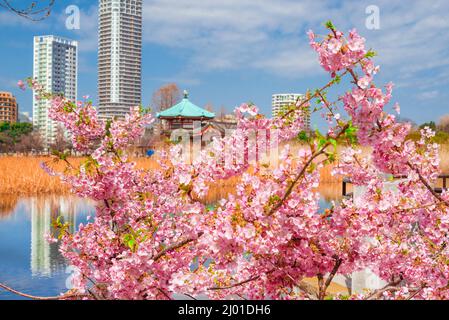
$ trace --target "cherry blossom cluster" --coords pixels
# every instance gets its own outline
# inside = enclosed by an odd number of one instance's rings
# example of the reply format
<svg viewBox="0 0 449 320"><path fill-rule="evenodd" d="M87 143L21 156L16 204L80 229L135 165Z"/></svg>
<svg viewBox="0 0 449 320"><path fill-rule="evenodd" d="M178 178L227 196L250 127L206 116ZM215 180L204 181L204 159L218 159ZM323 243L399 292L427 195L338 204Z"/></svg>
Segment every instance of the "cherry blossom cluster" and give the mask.
<svg viewBox="0 0 449 320"><path fill-rule="evenodd" d="M46 95L34 80L29 83L41 97L51 101L50 117L64 125L69 131L76 149L82 151L93 150L78 168L65 159L69 170L59 174L77 196L97 200L96 217L73 234L66 233L63 224L59 225L62 254L76 270L73 293L92 299L172 299L175 293L191 295L206 294L211 298L268 299L323 299L328 297L328 287L337 274L348 276L367 267L388 283L387 287L348 297L338 294L334 299L448 299L449 272L448 232L449 224L449 195L445 189L439 194L434 188L439 171L438 145L432 142L433 132L427 128L422 131L422 138L416 142L406 139L411 126L397 121L386 109L392 97L392 83L380 88L372 82L379 69L373 62L373 51L365 49L365 40L354 29L346 36L328 22L328 34L321 38L309 31L310 45L317 52L321 66L330 74L330 81L323 88L313 91L279 117L269 120L260 115L256 106L245 103L236 109L238 128L232 135L216 139L192 162L181 161L179 145L158 153L158 168L149 170L139 169L126 151L154 119L141 108L132 108L126 119L100 120L90 102L76 103L59 96ZM323 211L319 206L320 169L326 165L334 165L333 174L347 177L365 190L360 197L344 199ZM279 140L285 143L276 167L253 165L248 157L264 147L261 134L251 143L249 132L265 132L272 129L280 131ZM316 102L316 110L324 109L330 122L327 134L303 132L303 115ZM239 177L235 192L211 205L202 200L211 185L231 177ZM353 85L352 89L332 99L326 90L344 80ZM289 141L298 138L303 142L303 149L289 148ZM317 286L309 286L305 278L316 278Z"/></svg>

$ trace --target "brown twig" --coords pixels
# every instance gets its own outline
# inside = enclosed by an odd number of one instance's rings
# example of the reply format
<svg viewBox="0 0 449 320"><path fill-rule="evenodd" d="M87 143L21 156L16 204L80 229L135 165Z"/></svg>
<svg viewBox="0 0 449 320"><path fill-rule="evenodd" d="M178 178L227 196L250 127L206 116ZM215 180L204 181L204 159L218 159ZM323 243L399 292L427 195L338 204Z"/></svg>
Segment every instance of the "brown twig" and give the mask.
<svg viewBox="0 0 449 320"><path fill-rule="evenodd" d="M25 9L19 9L15 7L11 4L9 0L0 0L0 6L24 18L28 19L32 21L39 21L43 20L49 16L54 5L56 0L49 0L48 5L41 8L37 8L37 1L31 1L31 4ZM41 15L40 17L36 18L34 17Z"/></svg>
<svg viewBox="0 0 449 320"><path fill-rule="evenodd" d="M401 283L403 279L402 277L398 277L398 279L392 281L386 285L384 287L374 291L371 294L364 298L364 300L374 300L380 297L384 292L388 291L392 291L400 289L397 286Z"/></svg>
<svg viewBox="0 0 449 320"><path fill-rule="evenodd" d="M418 176L421 182L432 195L441 202L449 206L449 202L443 199L429 184L426 180L421 174L419 170L419 169L413 167L413 165L409 162L407 162L407 164L411 170L412 170L419 175Z"/></svg>
<svg viewBox="0 0 449 320"><path fill-rule="evenodd" d="M331 144L330 142L326 142L322 147L311 156L302 168L288 188L281 200L277 202L277 204L271 208L271 210L267 213L267 217L272 215L280 208L290 195L293 191L294 188L298 182L305 173L307 169L313 161L315 159L319 156L324 153L328 146L332 145ZM349 125L347 124L343 126L341 130L335 138L336 139L337 139L345 132Z"/></svg>
<svg viewBox="0 0 449 320"><path fill-rule="evenodd" d="M72 298L80 298L85 297L88 295L72 294L65 294L60 296L46 297L40 296L36 296L24 293L14 289L4 284L0 283L0 288L1 288L14 294L27 298L35 300L62 300Z"/></svg>
<svg viewBox="0 0 449 320"><path fill-rule="evenodd" d="M161 293L169 300L173 300L165 291L160 288L157 288L157 290Z"/></svg>
<svg viewBox="0 0 449 320"><path fill-rule="evenodd" d="M224 290L231 289L236 287L241 286L250 282L257 280L262 276L258 275L256 276L254 276L240 282L236 283L226 286L221 286L211 287L206 290L214 291L219 290Z"/></svg>
<svg viewBox="0 0 449 320"><path fill-rule="evenodd" d="M169 252L180 248L196 240L203 235L203 232L199 232L201 233L198 233L196 238L187 238L177 243L171 245L167 247L158 253L153 257L153 260L156 261L160 259L162 257Z"/></svg>

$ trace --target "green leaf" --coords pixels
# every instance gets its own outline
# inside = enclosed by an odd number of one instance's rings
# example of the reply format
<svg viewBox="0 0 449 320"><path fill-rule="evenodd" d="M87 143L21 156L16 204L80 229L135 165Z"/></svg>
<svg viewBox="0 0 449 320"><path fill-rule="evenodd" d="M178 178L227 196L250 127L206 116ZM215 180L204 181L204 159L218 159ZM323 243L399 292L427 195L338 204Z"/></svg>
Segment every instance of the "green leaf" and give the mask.
<svg viewBox="0 0 449 320"><path fill-rule="evenodd" d="M325 24L326 28L331 29L329 30L335 31L336 29L331 20L329 20L325 22Z"/></svg>
<svg viewBox="0 0 449 320"><path fill-rule="evenodd" d="M336 75L334 79L333 78L333 82L336 84L339 84L341 81L341 76L340 75Z"/></svg>
<svg viewBox="0 0 449 320"><path fill-rule="evenodd" d="M374 50L370 49L365 55L366 58L372 58L376 56L377 56L377 54Z"/></svg>
<svg viewBox="0 0 449 320"><path fill-rule="evenodd" d="M335 153L329 153L327 154L328 160L328 162L331 163L335 162L336 158L336 157Z"/></svg>
<svg viewBox="0 0 449 320"><path fill-rule="evenodd" d="M357 142L357 128L352 125L352 121L347 124L350 125L346 129L344 133L344 135L348 141L352 144L356 144Z"/></svg>
<svg viewBox="0 0 449 320"><path fill-rule="evenodd" d="M310 138L307 133L307 132L303 130L304 131L301 131L298 135L298 140L301 141L305 142L309 142Z"/></svg>
<svg viewBox="0 0 449 320"><path fill-rule="evenodd" d="M128 247L132 250L134 253L137 248L137 242L133 234L131 233L127 234L126 233L123 237L123 243Z"/></svg>
<svg viewBox="0 0 449 320"><path fill-rule="evenodd" d="M106 121L105 128L105 133L106 131L105 135L108 137L111 137L110 129L112 124L112 120L111 119L107 119Z"/></svg>

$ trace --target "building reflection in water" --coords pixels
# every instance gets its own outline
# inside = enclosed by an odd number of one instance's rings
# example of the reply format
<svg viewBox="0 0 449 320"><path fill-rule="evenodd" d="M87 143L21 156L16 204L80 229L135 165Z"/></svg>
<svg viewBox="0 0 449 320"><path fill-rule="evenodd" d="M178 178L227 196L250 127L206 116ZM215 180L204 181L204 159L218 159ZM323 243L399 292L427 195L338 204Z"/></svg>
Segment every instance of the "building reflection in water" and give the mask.
<svg viewBox="0 0 449 320"><path fill-rule="evenodd" d="M65 261L58 249L59 243L50 243L45 240L45 235L49 233L54 233L51 222L61 215L61 223L70 223L69 231L74 232L77 227L77 221L76 214L87 208L86 201L75 197L59 196L42 197L30 198L28 202L30 207L29 211L31 215L31 271L33 276L41 276L50 277L54 273L61 270L65 267ZM87 211L93 210L91 206Z"/></svg>

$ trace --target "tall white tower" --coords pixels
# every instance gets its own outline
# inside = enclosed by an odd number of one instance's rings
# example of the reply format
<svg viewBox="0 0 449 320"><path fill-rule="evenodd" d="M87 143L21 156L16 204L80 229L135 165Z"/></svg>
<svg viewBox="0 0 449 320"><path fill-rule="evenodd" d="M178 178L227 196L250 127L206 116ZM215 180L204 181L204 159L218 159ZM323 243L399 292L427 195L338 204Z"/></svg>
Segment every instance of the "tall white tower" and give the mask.
<svg viewBox="0 0 449 320"><path fill-rule="evenodd" d="M77 67L78 45L77 41L75 41L51 35L45 36L34 36L34 57L33 78L39 82L47 92L56 93L61 93L67 98L76 102L77 96ZM55 138L57 129L57 123L48 117L49 101L39 100L33 94L33 125L40 131L46 145L47 146L53 142Z"/></svg>
<svg viewBox="0 0 449 320"><path fill-rule="evenodd" d="M137 106L141 104L141 63L142 41L142 0L99 0L99 41L98 64L98 82L99 114L101 118L124 117L129 111L131 106Z"/></svg>

